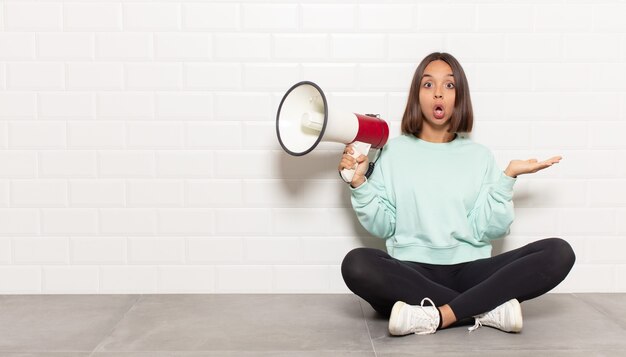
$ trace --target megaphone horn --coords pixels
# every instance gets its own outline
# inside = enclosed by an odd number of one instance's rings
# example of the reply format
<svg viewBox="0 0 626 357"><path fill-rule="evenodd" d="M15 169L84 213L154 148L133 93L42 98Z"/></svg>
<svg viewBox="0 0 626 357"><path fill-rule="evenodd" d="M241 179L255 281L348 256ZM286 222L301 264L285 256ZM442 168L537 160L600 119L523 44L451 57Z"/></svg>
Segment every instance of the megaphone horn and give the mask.
<svg viewBox="0 0 626 357"><path fill-rule="evenodd" d="M322 90L318 85L310 81L302 81L292 86L283 97L279 106L276 119L276 130L278 139L281 146L290 155L299 156L304 155L312 151L321 141L341 143L345 145L353 144L354 152L352 156L356 158L362 154L367 155L371 148L379 149L383 147L388 139L389 131L387 123L376 115L333 111L329 115L329 108L327 99ZM340 172L345 182L351 182L355 171L354 169L345 169Z"/></svg>

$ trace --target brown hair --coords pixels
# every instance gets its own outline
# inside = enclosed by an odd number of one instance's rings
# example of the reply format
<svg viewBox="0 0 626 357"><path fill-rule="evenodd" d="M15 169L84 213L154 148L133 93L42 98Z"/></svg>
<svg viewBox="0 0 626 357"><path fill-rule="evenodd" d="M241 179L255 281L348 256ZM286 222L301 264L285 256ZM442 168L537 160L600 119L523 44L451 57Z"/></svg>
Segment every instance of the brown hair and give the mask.
<svg viewBox="0 0 626 357"><path fill-rule="evenodd" d="M421 82L426 66L431 62L437 60L441 60L447 63L451 67L455 81L455 98L454 111L450 119L450 126L447 132L471 132L473 124L473 113L468 84L465 74L459 62L451 55L447 53L435 52L425 57L418 66L413 77L408 97L407 104L402 118L401 127L402 134L411 134L417 137L422 128L424 118L419 101L419 92L421 88Z"/></svg>

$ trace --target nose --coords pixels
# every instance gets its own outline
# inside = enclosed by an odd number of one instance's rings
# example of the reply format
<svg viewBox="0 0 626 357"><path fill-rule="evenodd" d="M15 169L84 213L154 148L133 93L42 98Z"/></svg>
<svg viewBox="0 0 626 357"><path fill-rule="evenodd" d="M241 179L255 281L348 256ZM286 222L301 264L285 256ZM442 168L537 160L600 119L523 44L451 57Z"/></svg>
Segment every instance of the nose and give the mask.
<svg viewBox="0 0 626 357"><path fill-rule="evenodd" d="M436 87L435 89L434 96L435 99L441 99L443 98L443 94L441 89L440 87Z"/></svg>

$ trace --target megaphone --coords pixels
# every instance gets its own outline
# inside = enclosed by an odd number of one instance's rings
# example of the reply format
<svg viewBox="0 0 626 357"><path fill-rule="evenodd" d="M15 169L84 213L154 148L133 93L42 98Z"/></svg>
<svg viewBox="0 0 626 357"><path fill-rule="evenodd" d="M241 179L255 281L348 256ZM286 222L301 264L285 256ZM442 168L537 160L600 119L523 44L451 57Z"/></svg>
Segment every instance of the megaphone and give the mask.
<svg viewBox="0 0 626 357"><path fill-rule="evenodd" d="M345 145L353 144L354 153L350 155L356 158L362 154L367 155L371 148L379 149L383 147L388 140L389 130L387 123L376 115L368 114L358 114L349 112L329 111L328 102L321 88L316 84L310 81L302 81L292 86L283 97L279 106L276 119L276 132L281 147L289 154L295 156L302 156L312 151L321 141L341 143ZM341 171L341 176L345 182L351 183L356 167L351 169L345 169Z"/></svg>

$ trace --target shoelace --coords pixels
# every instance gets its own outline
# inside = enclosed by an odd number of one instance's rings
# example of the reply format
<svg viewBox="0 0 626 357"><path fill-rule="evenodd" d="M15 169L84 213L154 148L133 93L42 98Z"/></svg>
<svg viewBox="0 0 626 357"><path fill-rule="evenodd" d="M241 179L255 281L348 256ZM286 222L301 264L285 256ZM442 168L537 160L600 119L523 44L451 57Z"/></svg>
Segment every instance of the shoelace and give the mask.
<svg viewBox="0 0 626 357"><path fill-rule="evenodd" d="M477 319L479 318L475 318L475 322L474 326L468 328L468 331L471 332L481 327L482 327L482 323Z"/></svg>
<svg viewBox="0 0 626 357"><path fill-rule="evenodd" d="M430 322L431 327L434 331L438 327L435 325L433 320L432 317L428 318L425 318L416 314L412 314L413 320L413 325L418 325L418 320L425 320L429 322ZM436 308L436 307L433 301L429 298L425 298L420 302L420 307L424 313L424 314L428 316L428 314L424 308L424 304L427 300L431 305L432 306ZM415 333L419 335L431 333L432 332L426 331L422 331L424 332L417 332Z"/></svg>
<svg viewBox="0 0 626 357"><path fill-rule="evenodd" d="M483 325L479 319L485 318L490 319L488 318L494 319L495 309L486 313L479 315L475 317L475 322L474 326L468 328L468 331L472 332L473 331L483 326Z"/></svg>

